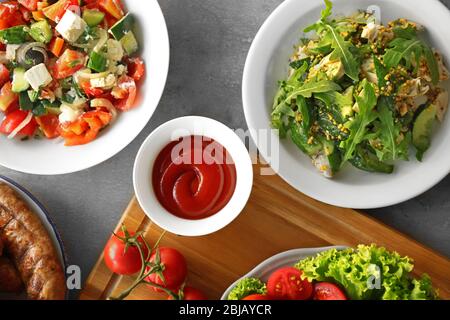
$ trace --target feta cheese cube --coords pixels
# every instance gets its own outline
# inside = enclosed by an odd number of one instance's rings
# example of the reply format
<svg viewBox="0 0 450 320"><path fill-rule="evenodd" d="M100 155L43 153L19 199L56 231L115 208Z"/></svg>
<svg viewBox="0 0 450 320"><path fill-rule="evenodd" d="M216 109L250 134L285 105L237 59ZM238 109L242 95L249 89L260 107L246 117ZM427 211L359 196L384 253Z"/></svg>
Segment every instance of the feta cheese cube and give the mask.
<svg viewBox="0 0 450 320"><path fill-rule="evenodd" d="M37 91L41 88L39 87L44 87L51 83L53 79L46 67L44 63L42 63L28 70L25 74L25 78L34 90Z"/></svg>
<svg viewBox="0 0 450 320"><path fill-rule="evenodd" d="M77 41L87 28L87 24L81 17L69 10L67 10L61 20L56 27L56 29L61 35L64 39L71 43L73 43Z"/></svg>
<svg viewBox="0 0 450 320"><path fill-rule="evenodd" d="M96 88L100 88L105 87L106 83L106 78L94 78L96 79L91 79L90 82L91 87Z"/></svg>
<svg viewBox="0 0 450 320"><path fill-rule="evenodd" d="M8 44L6 48L6 59L12 61L16 60L16 52L20 45L14 44Z"/></svg>

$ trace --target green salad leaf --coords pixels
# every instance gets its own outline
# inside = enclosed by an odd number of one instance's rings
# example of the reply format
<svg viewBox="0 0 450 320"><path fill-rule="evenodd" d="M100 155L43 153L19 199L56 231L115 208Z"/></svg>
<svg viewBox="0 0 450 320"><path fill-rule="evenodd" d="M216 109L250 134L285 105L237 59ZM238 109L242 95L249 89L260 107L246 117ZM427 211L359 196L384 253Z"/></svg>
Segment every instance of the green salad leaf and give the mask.
<svg viewBox="0 0 450 320"><path fill-rule="evenodd" d="M267 292L266 284L260 280L256 278L245 278L240 280L232 290L228 296L227 300L241 300L246 297L252 294L266 294Z"/></svg>
<svg viewBox="0 0 450 320"><path fill-rule="evenodd" d="M367 81L365 79L362 84L362 91L356 98L359 110L359 113L355 117L353 121L352 120L348 126L350 134L347 140L341 142L341 148L345 150L343 162L346 162L354 157L356 146L368 138L369 132L367 126L377 119L377 115L374 109L377 103L377 99L373 85Z"/></svg>
<svg viewBox="0 0 450 320"><path fill-rule="evenodd" d="M330 281L339 284L345 291L348 297L353 300L406 300L437 299L437 293L433 288L429 276L425 275L417 279L412 277L413 262L410 258L401 256L396 252L391 252L382 247L371 245L360 245L355 249L351 248L339 251L334 249L323 252L314 257L307 258L298 262L295 267L303 271L303 277L311 281Z"/></svg>

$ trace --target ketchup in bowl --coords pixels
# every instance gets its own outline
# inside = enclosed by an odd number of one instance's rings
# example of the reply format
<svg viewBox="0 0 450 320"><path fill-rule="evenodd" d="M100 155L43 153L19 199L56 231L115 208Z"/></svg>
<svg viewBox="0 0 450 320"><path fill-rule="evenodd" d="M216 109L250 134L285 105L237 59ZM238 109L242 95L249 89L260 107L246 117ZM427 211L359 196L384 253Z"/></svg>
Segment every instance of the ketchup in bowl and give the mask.
<svg viewBox="0 0 450 320"><path fill-rule="evenodd" d="M228 204L235 190L236 184L236 170L234 162L225 148L214 140L201 136L188 136L169 144L161 151L156 160L153 168L152 179L153 187L157 198L163 207L171 213L181 218L195 220L207 218L217 213Z"/></svg>

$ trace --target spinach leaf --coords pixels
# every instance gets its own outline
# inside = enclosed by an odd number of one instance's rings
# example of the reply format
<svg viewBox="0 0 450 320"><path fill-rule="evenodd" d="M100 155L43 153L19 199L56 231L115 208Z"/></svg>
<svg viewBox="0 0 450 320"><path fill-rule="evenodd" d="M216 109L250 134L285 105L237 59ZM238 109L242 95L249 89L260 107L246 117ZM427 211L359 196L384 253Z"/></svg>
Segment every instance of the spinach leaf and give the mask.
<svg viewBox="0 0 450 320"><path fill-rule="evenodd" d="M362 142L368 138L368 126L378 117L374 109L377 103L377 99L374 87L365 79L362 84L363 88L361 92L356 98L359 109L359 113L355 117L348 127L350 134L347 140L341 142L340 146L344 151L344 155L343 164L354 157L356 147Z"/></svg>

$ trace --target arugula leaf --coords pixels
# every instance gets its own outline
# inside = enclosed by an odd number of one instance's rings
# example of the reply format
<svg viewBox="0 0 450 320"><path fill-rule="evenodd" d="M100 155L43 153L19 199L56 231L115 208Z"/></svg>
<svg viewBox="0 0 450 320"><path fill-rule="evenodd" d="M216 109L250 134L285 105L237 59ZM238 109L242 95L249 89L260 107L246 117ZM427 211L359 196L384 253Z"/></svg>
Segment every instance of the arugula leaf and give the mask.
<svg viewBox="0 0 450 320"><path fill-rule="evenodd" d="M310 129L312 124L312 117L313 119L311 107L308 104L306 100L303 96L298 96L297 99L297 104L300 114L301 112L302 118L302 124L303 130L308 133Z"/></svg>
<svg viewBox="0 0 450 320"><path fill-rule="evenodd" d="M340 144L341 148L345 150L343 162L344 163L354 157L356 147L367 138L368 132L367 126L377 119L377 115L374 109L377 103L377 99L374 87L365 79L362 84L363 88L361 92L356 98L360 112L355 117L355 118L350 124L348 128L350 132L349 138Z"/></svg>
<svg viewBox="0 0 450 320"><path fill-rule="evenodd" d="M327 22L325 21L330 17L332 13L333 5L331 1L329 0L324 0L326 8L325 9L321 11L321 19L317 22L305 28L304 31L306 33L310 32L315 30L316 31L321 27L323 22Z"/></svg>
<svg viewBox="0 0 450 320"><path fill-rule="evenodd" d="M350 42L344 40L342 36L336 31L334 27L329 24L325 24L326 27L330 34L332 38L332 47L334 50L331 57L333 60L340 59L344 66L345 72L352 80L357 81L359 80L359 74L360 68L359 64L357 60L352 53L352 51L357 51L357 48L353 46Z"/></svg>
<svg viewBox="0 0 450 320"><path fill-rule="evenodd" d="M385 78L388 73L388 70L382 63L375 55L373 55L373 59L375 68L375 72L377 76L378 82L378 87L380 88L386 86L386 82Z"/></svg>
<svg viewBox="0 0 450 320"><path fill-rule="evenodd" d="M408 160L408 155L410 139L406 138L401 139L401 125L394 122L394 117L392 112L394 103L392 97L381 97L377 106L380 122L380 133L379 137L383 146L382 150L376 149L377 156L381 161L402 159L404 160Z"/></svg>
<svg viewBox="0 0 450 320"><path fill-rule="evenodd" d="M396 35L402 35L403 37L396 38L389 43L389 49L387 49L383 59L385 66L390 69L401 63L404 59L405 65L406 65L409 69L414 58L416 62L416 68L418 68L420 63L420 57L424 55L431 75L432 81L435 86L439 81L439 71L437 62L433 53L429 46L420 39L413 33L404 31L400 32L400 34L397 30Z"/></svg>

